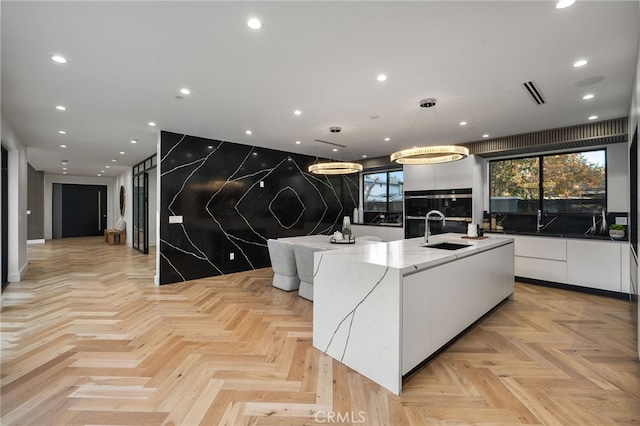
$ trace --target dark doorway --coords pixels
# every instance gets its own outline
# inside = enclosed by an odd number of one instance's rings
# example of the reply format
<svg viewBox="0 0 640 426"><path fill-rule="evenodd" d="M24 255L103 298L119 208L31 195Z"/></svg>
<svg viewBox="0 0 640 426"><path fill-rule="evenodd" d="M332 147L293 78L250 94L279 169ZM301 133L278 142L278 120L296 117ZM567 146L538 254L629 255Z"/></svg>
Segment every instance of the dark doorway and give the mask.
<svg viewBox="0 0 640 426"><path fill-rule="evenodd" d="M2 181L1 190L1 199L2 207L0 213L1 217L2 263L2 290L8 285L8 152L2 146L1 151L1 183Z"/></svg>
<svg viewBox="0 0 640 426"><path fill-rule="evenodd" d="M107 187L102 185L53 184L53 238L61 238L104 235L107 221Z"/></svg>
<svg viewBox="0 0 640 426"><path fill-rule="evenodd" d="M133 167L133 233L132 244L134 248L144 254L149 254L149 224L150 220L149 215L149 189L150 171L155 170L157 166L157 157L155 154L148 158ZM154 225L156 220L152 218L153 222ZM154 179L154 186L156 184Z"/></svg>

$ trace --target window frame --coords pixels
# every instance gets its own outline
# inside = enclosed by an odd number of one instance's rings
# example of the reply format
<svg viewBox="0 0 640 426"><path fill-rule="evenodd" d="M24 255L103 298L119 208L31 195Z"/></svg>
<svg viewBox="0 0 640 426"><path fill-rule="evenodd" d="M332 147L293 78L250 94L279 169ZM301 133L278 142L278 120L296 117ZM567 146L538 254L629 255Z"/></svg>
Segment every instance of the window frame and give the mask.
<svg viewBox="0 0 640 426"><path fill-rule="evenodd" d="M402 172L403 176L402 182L404 187L404 172L403 168L385 168L383 169L372 169L365 171L361 173L362 184L361 189L362 207L364 212L378 212L375 210L368 210L365 208L366 204L365 193L365 175L378 174L385 173L387 177L386 182L386 186L385 190L386 196L385 208L382 212L391 213L403 213L403 208L397 211L391 209L392 203L389 199L389 189L390 181L389 177L390 173ZM399 193L402 197L402 203L404 206L404 189Z"/></svg>
<svg viewBox="0 0 640 426"><path fill-rule="evenodd" d="M538 209L544 212L544 203L545 199L544 188L544 158L560 155L580 154L589 152L604 151L604 179L605 183L604 190L604 200L603 209L608 210L608 156L607 147L602 146L600 147L594 147L587 149L581 149L566 151L551 152L539 153L535 155L523 155L511 157L506 157L490 160L487 168L489 205L489 214L496 214L529 215L533 213L509 212L502 212L498 211L494 212L491 207L491 192L492 185L491 174L491 164L503 161L518 160L530 158L537 158L539 163L538 180ZM560 215L564 214L583 215L593 215L593 213L575 213L559 212L554 214Z"/></svg>

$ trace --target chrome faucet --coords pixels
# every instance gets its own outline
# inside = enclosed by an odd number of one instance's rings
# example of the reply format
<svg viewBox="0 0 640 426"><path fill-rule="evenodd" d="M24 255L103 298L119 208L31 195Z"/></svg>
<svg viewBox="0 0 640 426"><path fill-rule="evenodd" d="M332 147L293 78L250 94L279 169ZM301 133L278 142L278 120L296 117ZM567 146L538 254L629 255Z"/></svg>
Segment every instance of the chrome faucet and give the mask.
<svg viewBox="0 0 640 426"><path fill-rule="evenodd" d="M542 212L539 208L537 211L537 223L536 228L537 226L537 232L538 232L542 229L544 225L541 223L542 213Z"/></svg>
<svg viewBox="0 0 640 426"><path fill-rule="evenodd" d="M431 215L437 215L441 218L443 226L443 228L446 223L445 221L445 217L443 213L437 210L431 210L426 214L425 219L425 233L424 242L428 244L428 239L431 233L430 234L430 229L429 220Z"/></svg>

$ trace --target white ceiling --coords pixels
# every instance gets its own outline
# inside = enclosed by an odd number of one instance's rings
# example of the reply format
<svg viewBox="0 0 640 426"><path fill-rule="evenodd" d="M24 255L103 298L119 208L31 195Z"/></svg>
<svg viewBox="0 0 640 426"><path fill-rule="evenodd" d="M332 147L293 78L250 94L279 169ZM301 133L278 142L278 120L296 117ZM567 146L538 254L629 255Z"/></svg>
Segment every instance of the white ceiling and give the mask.
<svg viewBox="0 0 640 426"><path fill-rule="evenodd" d="M18 2L3 0L0 6L1 23L2 112L28 147L28 161L38 170L62 174L61 159L69 159L68 174L94 176L102 170L111 177L155 153L158 129L330 158L348 160L387 155L396 150L416 145L469 142L488 134L490 138L585 123L590 115L597 115L599 121L628 115L640 33L639 1L578 1L568 9L556 9L553 1L492 1L220 2ZM527 94L521 83L534 80L548 102L540 107ZM245 22L254 15L263 21L262 30L249 30ZM427 96L438 99L436 108L421 109L418 102ZM347 146L336 153L314 139L326 140ZM50 54L65 55L70 61L62 66L50 60ZM571 65L582 57L590 62L580 69ZM193 94L176 99L182 87L188 87ZM342 126L341 134L329 133L330 126ZM583 85L595 76L604 78L596 84ZM379 73L389 75L386 82L375 81ZM591 101L581 100L587 92L596 95ZM67 111L56 111L55 105L66 105Z"/></svg>

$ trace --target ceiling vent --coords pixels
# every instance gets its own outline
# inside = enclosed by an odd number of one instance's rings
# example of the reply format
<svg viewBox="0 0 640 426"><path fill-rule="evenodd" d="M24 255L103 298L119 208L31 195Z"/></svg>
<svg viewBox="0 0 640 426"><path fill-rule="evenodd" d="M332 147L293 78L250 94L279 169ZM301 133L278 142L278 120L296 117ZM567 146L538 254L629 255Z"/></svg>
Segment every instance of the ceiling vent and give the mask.
<svg viewBox="0 0 640 426"><path fill-rule="evenodd" d="M543 96L541 91L533 81L531 81L523 83L524 88L525 88L533 100L539 105L545 104L546 102Z"/></svg>
<svg viewBox="0 0 640 426"><path fill-rule="evenodd" d="M330 145L339 147L346 148L346 146L341 144L336 143L323 140L317 139L314 140L317 142L318 142Z"/></svg>

